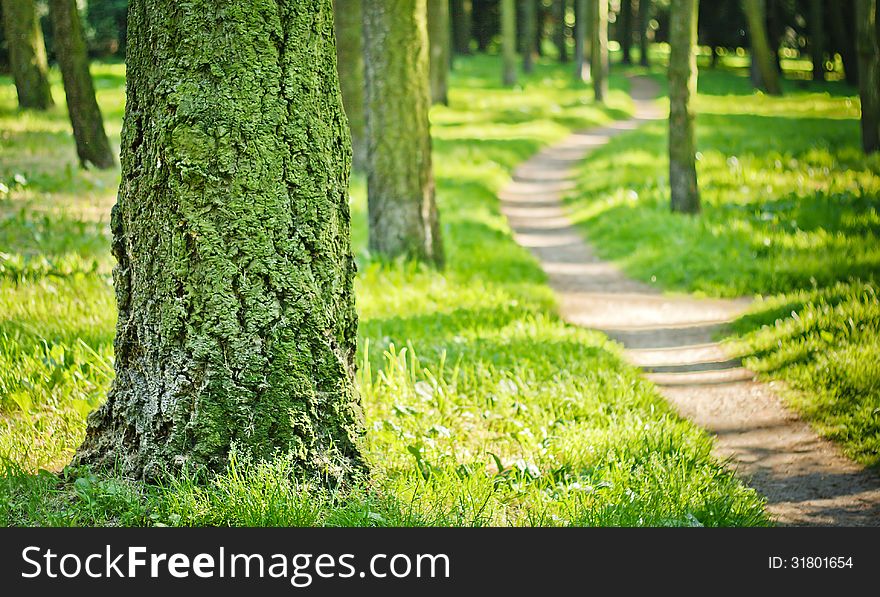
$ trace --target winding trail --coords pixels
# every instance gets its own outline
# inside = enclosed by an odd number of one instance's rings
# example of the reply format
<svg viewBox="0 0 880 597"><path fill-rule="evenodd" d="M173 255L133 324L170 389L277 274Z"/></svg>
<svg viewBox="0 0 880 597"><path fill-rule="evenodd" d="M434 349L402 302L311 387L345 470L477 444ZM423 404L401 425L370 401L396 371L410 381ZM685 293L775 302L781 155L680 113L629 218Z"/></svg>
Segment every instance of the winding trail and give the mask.
<svg viewBox="0 0 880 597"><path fill-rule="evenodd" d="M530 158L515 171L513 181L498 195L518 243L529 249L539 260L559 298L563 317L570 323L601 330L624 345L626 358L641 368L678 412L716 436L716 455L729 460L740 476L768 499L768 510L779 525L880 526L880 477L845 458L833 444L823 439L779 401L770 384L762 383L712 339L716 333L748 308L749 299L715 300L663 294L648 285L628 278L614 264L600 260L565 214L561 196L573 187L578 165L589 152L648 121L666 117L653 100L659 91L655 82L643 76L630 79L636 115L631 119L577 133Z"/></svg>

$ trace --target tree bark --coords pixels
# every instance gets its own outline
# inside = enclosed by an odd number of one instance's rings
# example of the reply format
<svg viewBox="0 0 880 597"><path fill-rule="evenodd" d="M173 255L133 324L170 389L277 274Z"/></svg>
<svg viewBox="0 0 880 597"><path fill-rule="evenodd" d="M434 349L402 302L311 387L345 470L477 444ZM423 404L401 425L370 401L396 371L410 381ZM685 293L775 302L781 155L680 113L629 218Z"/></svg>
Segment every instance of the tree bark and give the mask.
<svg viewBox="0 0 880 597"><path fill-rule="evenodd" d="M19 107L24 109L47 110L54 105L48 78L48 66L42 32L36 12L34 0L2 0L2 4L5 35L8 47L10 65L16 87Z"/></svg>
<svg viewBox="0 0 880 597"><path fill-rule="evenodd" d="M451 17L452 21L455 53L463 55L468 55L471 53L470 44L472 34L471 11L472 9L470 0L451 0Z"/></svg>
<svg viewBox="0 0 880 597"><path fill-rule="evenodd" d="M50 0L50 12L53 28L57 60L62 74L68 112L74 135L77 153L81 164L85 167L90 164L102 169L112 168L115 164L115 158L105 131L101 112L96 99L94 87L90 72L86 46L75 0Z"/></svg>
<svg viewBox="0 0 880 597"><path fill-rule="evenodd" d="M592 49L590 32L592 27L591 14L592 14L591 7L593 0L575 0L575 26L574 30L575 44L575 79L582 82L586 82L590 80L591 58Z"/></svg>
<svg viewBox="0 0 880 597"><path fill-rule="evenodd" d="M622 63L626 65L632 65L633 14L632 0L621 0L620 3L619 34L622 53Z"/></svg>
<svg viewBox="0 0 880 597"><path fill-rule="evenodd" d="M554 3L555 10L554 23L555 23L554 32L554 43L556 46L560 62L565 63L569 61L567 45L566 26L565 22L568 0L556 0Z"/></svg>
<svg viewBox="0 0 880 597"><path fill-rule="evenodd" d="M590 37L592 46L591 55L591 66L590 70L596 102L604 102L607 95L607 79L609 68L608 45L608 0L591 0L591 33Z"/></svg>
<svg viewBox="0 0 880 597"><path fill-rule="evenodd" d="M651 0L639 0L639 10L638 14L639 26L640 61L640 65L646 67L650 66L649 55L648 57L649 41L648 30L649 26L651 5Z"/></svg>
<svg viewBox="0 0 880 597"><path fill-rule="evenodd" d="M345 112L349 125L352 148L352 165L357 170L362 171L366 168L367 158L367 148L364 101L364 69L363 54L362 9L363 0L334 0L334 20L337 45L337 69Z"/></svg>
<svg viewBox="0 0 880 597"><path fill-rule="evenodd" d="M388 258L407 258L443 266L443 253L433 180L428 112L430 103L428 75L429 66L425 0L371 0L364 4L364 15L367 133L369 144L368 184L369 246L371 251Z"/></svg>
<svg viewBox="0 0 880 597"><path fill-rule="evenodd" d="M427 0L427 17L430 53L430 80L431 100L433 104L448 105L448 85L450 30L449 17L449 3L445 0Z"/></svg>
<svg viewBox="0 0 880 597"><path fill-rule="evenodd" d="M122 177L117 203L112 212L114 279L119 312L115 344L115 379L107 402L90 416L87 432L76 461L150 480L177 469L221 470L233 445L256 458L271 458L279 451L289 456L302 476L336 486L356 480L366 468L358 446L364 429L354 379L357 322L353 294L354 263L350 243L347 191L351 150L336 71L331 0L240 0L219 10L217 0L130 0L127 64L127 97L122 139Z"/></svg>
<svg viewBox="0 0 880 597"><path fill-rule="evenodd" d="M746 15L751 36L752 58L756 65L756 69L760 75L760 79L763 86L770 95L783 95L779 80L779 74L774 63L773 52L768 41L765 23L765 13L763 0L743 0Z"/></svg>
<svg viewBox="0 0 880 597"><path fill-rule="evenodd" d="M857 47L859 63L859 83L861 103L861 123L863 148L866 154L880 151L880 44L878 40L880 24L877 13L878 4L877 0L856 0Z"/></svg>
<svg viewBox="0 0 880 597"><path fill-rule="evenodd" d="M812 61L813 81L824 81L825 77L825 51L824 28L824 8L822 0L810 0L810 14L809 18L810 32L810 46Z"/></svg>
<svg viewBox="0 0 880 597"><path fill-rule="evenodd" d="M668 73L670 105L669 130L669 146L671 209L675 212L696 213L700 212L700 198L695 165L695 140L693 99L696 93L698 73L694 48L697 42L697 28L698 0L672 0L670 11L670 52Z"/></svg>
<svg viewBox="0 0 880 597"><path fill-rule="evenodd" d="M847 25L855 20L852 14L852 0L841 0L830 5L830 23L834 44L841 55L846 82L852 85L858 85L858 70L856 52L855 37L852 33L854 28ZM846 15L851 15L848 19Z"/></svg>
<svg viewBox="0 0 880 597"><path fill-rule="evenodd" d="M523 13L523 29L521 37L520 35L523 58L523 71L528 74L532 73L534 69L537 27L537 6L534 0L520 0Z"/></svg>
<svg viewBox="0 0 880 597"><path fill-rule="evenodd" d="M512 86L516 84L517 80L516 45L516 0L501 0L502 53L503 69L503 74L502 81L505 86Z"/></svg>

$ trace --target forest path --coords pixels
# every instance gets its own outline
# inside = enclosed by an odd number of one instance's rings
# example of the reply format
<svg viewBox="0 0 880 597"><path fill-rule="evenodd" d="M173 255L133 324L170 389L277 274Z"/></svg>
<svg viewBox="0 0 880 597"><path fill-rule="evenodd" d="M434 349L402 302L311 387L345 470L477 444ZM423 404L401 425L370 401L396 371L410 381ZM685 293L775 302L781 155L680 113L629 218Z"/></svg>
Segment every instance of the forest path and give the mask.
<svg viewBox="0 0 880 597"><path fill-rule="evenodd" d="M537 257L560 301L562 316L570 323L600 330L624 345L626 358L641 369L679 413L716 436L716 455L729 460L740 476L768 499L768 511L780 525L836 525L847 526L880 525L880 478L843 456L835 445L819 437L812 428L784 406L768 384L756 381L754 374L728 355L712 337L748 308L750 299L724 300L699 299L686 295L668 295L624 275L617 267L598 258L581 231L575 229L566 215L561 196L574 186L579 164L589 152L607 143L612 137L634 129L646 122L665 117L653 99L658 93L657 83L646 77L631 78L635 113L632 119L576 133L535 155L516 169L512 182L498 195L517 241Z"/></svg>

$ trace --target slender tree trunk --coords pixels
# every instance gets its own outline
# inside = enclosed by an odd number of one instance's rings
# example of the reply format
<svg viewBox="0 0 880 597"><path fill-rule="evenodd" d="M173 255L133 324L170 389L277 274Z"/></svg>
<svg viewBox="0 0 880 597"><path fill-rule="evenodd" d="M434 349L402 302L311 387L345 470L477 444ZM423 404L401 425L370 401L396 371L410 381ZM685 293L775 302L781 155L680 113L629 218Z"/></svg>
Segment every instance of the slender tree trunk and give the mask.
<svg viewBox="0 0 880 597"><path fill-rule="evenodd" d="M633 11L632 0L620 0L619 34L622 53L622 63L626 65L632 65L632 59L633 23Z"/></svg>
<svg viewBox="0 0 880 597"><path fill-rule="evenodd" d="M370 251L388 258L407 258L443 266L443 253L433 180L428 112L430 105L428 39L426 20L426 0L371 0L364 3L364 30L367 131L369 144L368 185L369 244Z"/></svg>
<svg viewBox="0 0 880 597"><path fill-rule="evenodd" d="M861 103L861 123L863 148L866 154L880 151L880 44L878 40L880 24L878 20L878 0L856 0L857 47L859 63L859 83Z"/></svg>
<svg viewBox="0 0 880 597"><path fill-rule="evenodd" d="M590 70L591 66L591 62L590 58L592 49L590 38L591 22L591 5L594 0L574 0L575 4L575 25L574 29L575 45L575 76L576 80L583 82L589 81L591 75Z"/></svg>
<svg viewBox="0 0 880 597"><path fill-rule="evenodd" d="M430 80L431 100L433 104L448 105L449 44L450 40L449 27L449 6L447 0L427 0L427 16L430 51Z"/></svg>
<svg viewBox="0 0 880 597"><path fill-rule="evenodd" d="M115 344L115 380L107 402L92 415L76 462L109 467L135 478L155 479L168 469L223 469L233 444L260 459L287 452L302 475L336 485L354 481L365 468L359 447L364 427L353 376L357 325L353 293L354 262L350 246L347 188L351 152L336 71L331 0L237 0L239 10L218 12L216 0L130 0L126 113L123 127L121 186L112 216L114 276L119 314Z"/></svg>
<svg viewBox="0 0 880 597"><path fill-rule="evenodd" d="M468 55L471 53L470 44L472 34L471 11L471 0L452 0L450 10L452 23L455 53L462 55Z"/></svg>
<svg viewBox="0 0 880 597"><path fill-rule="evenodd" d="M547 12L541 0L531 0L535 5L536 16L535 23L534 51L537 57L544 57L543 45L543 41L545 37L545 33L547 17Z"/></svg>
<svg viewBox="0 0 880 597"><path fill-rule="evenodd" d="M349 125L352 148L352 165L357 170L362 171L366 168L367 150L364 98L364 73L362 19L362 0L334 0L334 22L337 45L337 68L345 112Z"/></svg>
<svg viewBox="0 0 880 597"><path fill-rule="evenodd" d="M568 3L568 0L554 0L555 11L554 20L555 24L554 31L554 42L557 48L560 62L565 63L569 61L567 45L566 25L565 21Z"/></svg>
<svg viewBox="0 0 880 597"><path fill-rule="evenodd" d="M648 32L651 10L651 0L639 0L639 6L638 17L639 25L640 59L640 65L646 67L650 65L648 53L649 45L649 39Z"/></svg>
<svg viewBox="0 0 880 597"><path fill-rule="evenodd" d="M16 87L19 107L23 109L46 110L54 105L48 78L48 66L42 32L36 12L34 0L2 0L4 27L6 40L8 47L10 64Z"/></svg>
<svg viewBox="0 0 880 597"><path fill-rule="evenodd" d="M779 74L774 63L773 50L768 41L765 24L765 13L763 0L743 0L744 7L751 36L752 54L752 59L755 63L763 86L770 95L783 95L779 80Z"/></svg>
<svg viewBox="0 0 880 597"><path fill-rule="evenodd" d="M516 84L517 80L516 47L516 0L501 0L502 53L503 69L503 74L502 81L505 86L512 86Z"/></svg>
<svg viewBox="0 0 880 597"><path fill-rule="evenodd" d="M604 102L607 95L609 63L608 50L608 0L591 0L590 12L592 16L591 23L591 42L592 46L591 57L591 74L595 98L596 102Z"/></svg>
<svg viewBox="0 0 880 597"><path fill-rule="evenodd" d="M675 212L696 213L700 212L700 198L695 165L695 140L693 99L696 94L698 73L694 48L697 42L698 0L672 0L670 11L670 53L668 70L670 105L669 130L669 146L671 209Z"/></svg>
<svg viewBox="0 0 880 597"><path fill-rule="evenodd" d="M832 2L830 8L830 23L834 44L841 55L846 81L852 85L858 85L858 73L855 43L855 37L851 33L845 13L852 8L852 0L840 0L836 2Z"/></svg>
<svg viewBox="0 0 880 597"><path fill-rule="evenodd" d="M824 29L824 8L822 0L810 0L810 46L812 59L813 75L813 81L824 81L825 75L825 52Z"/></svg>
<svg viewBox="0 0 880 597"><path fill-rule="evenodd" d="M492 11L498 4L498 0L471 0L472 12L471 11L472 31L476 39L478 52L486 52L491 41L495 34L498 33L498 24L493 17Z"/></svg>
<svg viewBox="0 0 880 597"><path fill-rule="evenodd" d="M102 115L96 100L94 87L90 72L87 51L75 0L50 0L50 11L53 28L56 54L62 75L66 97L69 117L71 122L79 161L84 166L91 164L101 169L112 168L115 164L114 154L105 132Z"/></svg>
<svg viewBox="0 0 880 597"><path fill-rule="evenodd" d="M523 71L527 74L534 72L535 50L535 44L537 24L537 8L535 0L521 0L521 6L523 13L523 29L521 37L521 41L523 57Z"/></svg>

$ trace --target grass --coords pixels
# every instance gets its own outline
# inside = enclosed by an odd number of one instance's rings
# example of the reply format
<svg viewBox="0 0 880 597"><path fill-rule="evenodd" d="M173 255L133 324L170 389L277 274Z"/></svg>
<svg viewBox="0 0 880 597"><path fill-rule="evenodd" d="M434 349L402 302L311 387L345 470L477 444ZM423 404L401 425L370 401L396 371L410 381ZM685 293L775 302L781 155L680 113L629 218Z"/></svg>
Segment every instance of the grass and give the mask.
<svg viewBox="0 0 880 597"><path fill-rule="evenodd" d="M569 200L570 211L604 257L617 261L629 274L665 290L725 297L756 296L752 311L734 325L731 348L766 379L781 380L784 398L824 435L838 441L848 455L867 465L880 464L880 305L876 292L880 258L880 155L865 157L860 148L858 93L841 83L787 83L784 97L774 98L754 92L742 70L701 71L697 107L697 167L704 211L698 218L670 214L665 122L653 123L602 148L585 161L577 192Z"/></svg>
<svg viewBox="0 0 880 597"><path fill-rule="evenodd" d="M406 263L381 264L366 253L364 179L353 180L353 234L360 270L356 285L360 322L358 380L368 418L367 454L374 473L365 485L344 496L296 481L284 454L269 462L255 462L233 450L227 470L209 478L177 477L159 486L146 486L80 469L63 468L82 436L84 415L105 396L112 374L113 305L106 225L115 175L66 170L74 152L55 114L28 117L11 146L4 145L0 181L25 176L28 184L11 184L0 205L0 247L4 264L0 280L0 448L5 474L0 477L0 523L11 525L361 525L365 526L606 525L744 526L769 524L763 500L711 456L711 438L673 414L651 386L620 359L619 347L601 334L568 326L556 316L554 299L534 258L514 243L495 196L518 162L571 130L626 116L630 107L622 77L612 77L609 108L596 107L587 88L571 83L568 69L542 63L521 89L500 89L497 59L481 56L459 61L452 79L451 106L432 111L438 195L449 266L441 273ZM101 66L117 83L100 98L113 132L119 129L121 66ZM0 83L3 118L14 119L9 80ZM38 139L49 129L59 136L51 147ZM11 161L20 145L28 160Z"/></svg>

